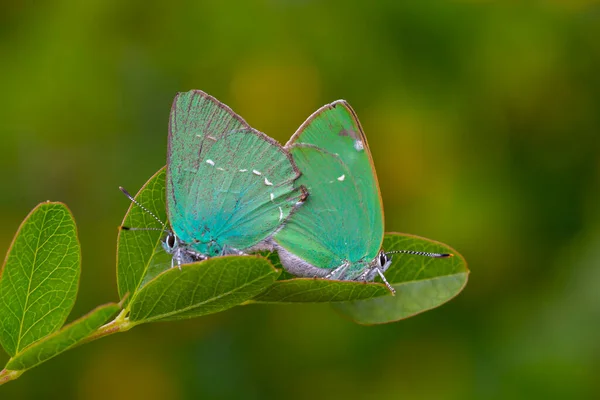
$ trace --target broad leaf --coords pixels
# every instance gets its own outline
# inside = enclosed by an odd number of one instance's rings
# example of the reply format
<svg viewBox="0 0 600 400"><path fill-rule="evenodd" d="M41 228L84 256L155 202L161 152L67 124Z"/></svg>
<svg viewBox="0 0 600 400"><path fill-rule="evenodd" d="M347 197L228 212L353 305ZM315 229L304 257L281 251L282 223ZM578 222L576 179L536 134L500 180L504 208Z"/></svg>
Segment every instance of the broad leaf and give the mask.
<svg viewBox="0 0 600 400"><path fill-rule="evenodd" d="M348 281L335 281L322 279L306 278L297 278L284 271L276 282L259 295L252 299L249 303L303 303L326 302L335 302L364 299L381 296L390 295L389 291L383 284L377 283L354 282ZM267 257L276 268L282 269L279 259L275 253L266 254Z"/></svg>
<svg viewBox="0 0 600 400"><path fill-rule="evenodd" d="M118 237L117 254L117 281L119 295L121 299L129 292L129 300L146 283L171 266L171 256L162 249L161 240L165 233L159 231L166 228L165 188L165 167L156 173L140 190L135 198L139 203L150 211L165 223L161 224L148 213L135 204L131 204L121 226L137 229L150 228L159 230L120 230Z"/></svg>
<svg viewBox="0 0 600 400"><path fill-rule="evenodd" d="M135 294L130 303L130 311L129 320L134 323L172 320L190 318L222 311L240 304L248 300L262 292L276 280L280 272L274 268L268 260L259 256L223 256L192 264L184 265L181 270L177 268L172 268L164 272L149 282Z"/></svg>
<svg viewBox="0 0 600 400"><path fill-rule="evenodd" d="M351 299L367 299L380 296L390 295L390 291L382 284L376 283L355 282L345 281L335 281L322 279L306 278L295 278L293 279L277 281L264 292L252 300L252 302L271 303L303 303L326 302L336 302L347 301Z"/></svg>
<svg viewBox="0 0 600 400"><path fill-rule="evenodd" d="M10 247L0 277L0 342L9 355L14 356L31 344L60 328L64 323L74 304L77 292L80 272L80 250L75 223L70 212L63 203L45 202L34 208L21 225Z"/></svg>
<svg viewBox="0 0 600 400"><path fill-rule="evenodd" d="M333 304L334 308L358 323L366 325L386 323L400 320L439 306L456 296L466 285L469 273L464 258L453 249L443 244L415 236L395 233L387 233L382 247L387 251L396 250L414 250L418 251L452 253L455 257L440 259L429 258L420 256L398 254L393 256L393 264L385 274L387 279L396 290L396 295L375 298L367 300L356 301Z"/></svg>
<svg viewBox="0 0 600 400"><path fill-rule="evenodd" d="M108 321L121 307L117 304L111 303L97 308L86 315L71 323L65 326L60 330L38 341L25 349L7 363L6 369L20 371L32 368L67 350L88 336Z"/></svg>

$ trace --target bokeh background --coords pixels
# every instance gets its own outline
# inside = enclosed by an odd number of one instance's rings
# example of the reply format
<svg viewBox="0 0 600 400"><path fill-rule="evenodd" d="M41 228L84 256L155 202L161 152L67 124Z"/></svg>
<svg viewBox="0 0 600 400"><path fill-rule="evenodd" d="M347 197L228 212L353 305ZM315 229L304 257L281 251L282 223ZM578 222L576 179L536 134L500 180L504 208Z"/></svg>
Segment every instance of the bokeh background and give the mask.
<svg viewBox="0 0 600 400"><path fill-rule="evenodd" d="M339 317L327 305L239 307L219 314L188 321L146 325L81 347L57 357L0 388L1 399L181 399L194 398L247 399L388 398L474 399L593 398L599 393L600 354L600 7L593 0L492 3L484 1L444 2L273 0L229 2L203 1L56 1L48 2L0 2L0 165L3 181L0 198L0 255L5 252L20 222L36 203L49 199L67 202L77 219L83 251L83 268L79 296L71 320L99 304L116 299L115 252L117 228L129 204L117 189L120 184L134 192L165 163L168 113L175 93L195 88L206 90L238 111L249 123L283 143L318 106L344 97L356 110L367 133L380 180L388 230L417 234L450 244L465 256L472 271L469 284L460 296L440 308L395 324L363 328Z"/></svg>

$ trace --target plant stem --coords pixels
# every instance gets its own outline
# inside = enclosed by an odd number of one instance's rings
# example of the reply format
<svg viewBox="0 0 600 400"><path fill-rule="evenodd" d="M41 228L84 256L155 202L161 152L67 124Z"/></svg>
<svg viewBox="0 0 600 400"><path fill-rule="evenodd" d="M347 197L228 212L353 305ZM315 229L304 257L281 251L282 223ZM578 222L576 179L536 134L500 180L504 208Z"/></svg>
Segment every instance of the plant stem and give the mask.
<svg viewBox="0 0 600 400"><path fill-rule="evenodd" d="M3 369L0 373L0 385L1 385L12 380L14 380L18 378L24 371L16 371Z"/></svg>
<svg viewBox="0 0 600 400"><path fill-rule="evenodd" d="M129 322L129 320L125 317L129 310L125 309L112 321L104 325L91 334L86 338L81 341L76 345L78 345L90 342L100 338L119 332L123 332L128 330L132 328L135 324Z"/></svg>

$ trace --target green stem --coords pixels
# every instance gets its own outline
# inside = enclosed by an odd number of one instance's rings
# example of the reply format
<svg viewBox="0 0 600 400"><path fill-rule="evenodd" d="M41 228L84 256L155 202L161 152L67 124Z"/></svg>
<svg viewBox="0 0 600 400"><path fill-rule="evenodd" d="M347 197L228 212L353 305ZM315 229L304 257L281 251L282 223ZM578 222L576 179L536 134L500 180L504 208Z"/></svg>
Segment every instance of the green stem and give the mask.
<svg viewBox="0 0 600 400"><path fill-rule="evenodd" d="M78 345L90 342L100 338L119 332L124 332L132 328L135 324L130 322L126 316L129 310L125 309L112 321L104 325L91 334L86 338L81 341L76 345Z"/></svg>
<svg viewBox="0 0 600 400"><path fill-rule="evenodd" d="M4 369L0 372L0 385L1 385L12 380L14 380L18 378L24 371L16 371Z"/></svg>

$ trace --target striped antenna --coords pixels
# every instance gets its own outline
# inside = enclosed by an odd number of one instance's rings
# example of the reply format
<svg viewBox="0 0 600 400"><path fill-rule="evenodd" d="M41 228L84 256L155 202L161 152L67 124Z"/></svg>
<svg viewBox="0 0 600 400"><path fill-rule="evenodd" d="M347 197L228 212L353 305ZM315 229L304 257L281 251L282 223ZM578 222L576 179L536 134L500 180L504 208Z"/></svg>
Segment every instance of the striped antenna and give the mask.
<svg viewBox="0 0 600 400"><path fill-rule="evenodd" d="M165 229L157 228L139 228L123 226L118 227L122 230L133 231L159 231L164 232L169 234L173 232L170 231Z"/></svg>
<svg viewBox="0 0 600 400"><path fill-rule="evenodd" d="M436 253L426 252L407 250L395 250L397 251L393 251L385 252L386 255L391 254L405 254L416 255L434 258L447 258L452 257L455 255L448 253Z"/></svg>
<svg viewBox="0 0 600 400"><path fill-rule="evenodd" d="M162 225L165 226L166 224L161 220L152 212L148 209L142 205L136 200L133 197L125 188L119 187L122 193L133 203L139 207L145 212L151 216ZM134 228L122 226L120 228L123 230L153 230L162 231L167 233L171 233L171 231L163 229L157 228Z"/></svg>
<svg viewBox="0 0 600 400"><path fill-rule="evenodd" d="M406 254L422 256L434 258L444 258L453 257L453 254L445 253L435 253L418 251L408 250L396 250L382 253L386 256L392 254ZM395 289L392 287L386 279L381 269L377 268L376 267L376 271L381 278L383 282L391 292L394 296L396 293ZM388 262L391 263L391 257ZM386 263L385 265L390 265ZM384 263L380 261L382 264Z"/></svg>

